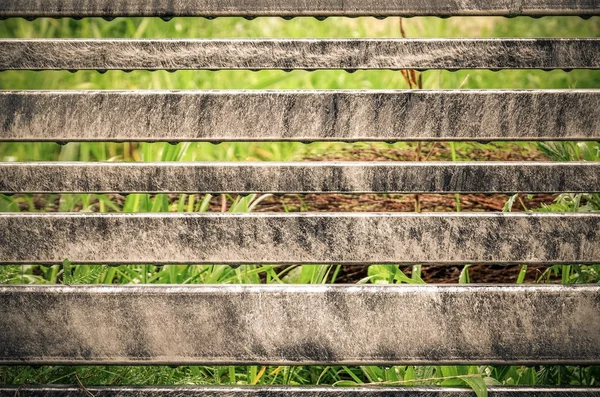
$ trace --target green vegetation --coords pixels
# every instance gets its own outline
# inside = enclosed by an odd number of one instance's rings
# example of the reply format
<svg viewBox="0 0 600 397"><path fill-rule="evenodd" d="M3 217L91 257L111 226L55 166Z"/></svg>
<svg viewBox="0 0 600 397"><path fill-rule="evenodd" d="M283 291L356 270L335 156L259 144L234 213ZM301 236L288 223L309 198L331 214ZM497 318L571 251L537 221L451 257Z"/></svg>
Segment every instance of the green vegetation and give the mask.
<svg viewBox="0 0 600 397"><path fill-rule="evenodd" d="M371 367L177 367L65 367L46 366L40 367L0 367L0 384L62 383L94 385L147 384L261 384L332 384L343 386L367 383L382 385L446 385L471 387L483 397L486 385L599 385L600 367L491 367L487 366L432 367L395 366L391 368ZM399 19L376 20L372 18L346 19L333 17L321 23L311 18L299 18L289 21L276 18L261 18L251 21L238 18L226 18L214 20L177 18L167 23L159 19L119 18L109 23L100 19L62 20L41 19L31 22L14 19L0 22L0 37L39 38L118 38L313 37L400 37ZM132 72L110 71L103 75L90 71L74 72L4 72L0 74L0 89L382 89L406 89L407 85L402 73L389 71L361 71L351 74L341 71L295 72L269 71L228 71ZM426 150L418 143L373 144L316 143L307 145L297 143L182 143L175 145L164 143L70 143L63 146L53 143L0 143L0 161L288 161L340 152L349 148L385 150ZM236 269L225 266L190 266L172 265L159 267L148 265L110 267L100 266L72 266L67 261L61 266L6 266L0 268L0 283L63 283L67 284L158 283L194 284L235 283L334 283L340 271L340 266L297 266L281 269L271 265L242 266ZM541 20L490 18L417 18L403 21L408 37L597 37L600 32L600 17L585 21L578 18L547 17ZM210 196L182 195L174 199L166 195L137 195L127 195L120 204L110 195L47 195L42 197L29 195L0 196L0 211L46 211L151 212L204 212L210 210ZM600 72L575 70L569 73L561 71L462 71L458 72L428 71L422 74L424 88L524 88L599 88ZM599 143L518 143L524 151L541 151L554 160L577 160L600 161ZM363 283L423 283L418 265L409 274L396 265L372 265ZM551 274L560 275L564 283L600 282L600 266L575 265L550 267L538 280L545 283ZM600 195L562 195L543 211L600 211ZM502 143L483 144L455 143L452 147L452 160L471 160L469 153L475 149L493 152L515 147ZM231 212L249 212L264 196L251 195L247 197L227 196L225 206ZM461 275L461 282L469 282L468 266ZM510 203L520 199L515 195Z"/></svg>

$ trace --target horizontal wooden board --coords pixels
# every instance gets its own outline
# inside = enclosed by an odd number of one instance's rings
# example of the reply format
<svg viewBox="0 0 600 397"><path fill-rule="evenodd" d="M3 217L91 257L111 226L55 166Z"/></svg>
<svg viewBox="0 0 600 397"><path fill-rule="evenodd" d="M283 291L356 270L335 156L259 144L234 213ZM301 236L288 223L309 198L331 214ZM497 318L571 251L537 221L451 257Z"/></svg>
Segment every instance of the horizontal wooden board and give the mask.
<svg viewBox="0 0 600 397"><path fill-rule="evenodd" d="M140 70L167 70L200 69L209 70L230 69L261 70L265 69L298 70L346 69L351 71L362 69L443 69L451 70L472 69L600 69L600 39L587 39L563 38L559 39L201 39L193 40L65 39L0 39L0 70Z"/></svg>
<svg viewBox="0 0 600 397"><path fill-rule="evenodd" d="M238 397L278 397L282 396L295 397L436 397L475 397L474 392L468 389L452 387L379 387L375 386L347 387L342 388L325 386L317 387L308 386L300 387L270 386L243 387L237 386L207 386L135 387L111 386L105 387L91 386L85 388L93 395L99 397L155 397L159 396L172 397L188 396L193 397L213 397L217 396ZM488 387L488 397L592 397L600 394L600 389L592 387ZM0 397L65 397L80 397L82 393L81 387L67 386L0 386Z"/></svg>
<svg viewBox="0 0 600 397"><path fill-rule="evenodd" d="M33 364L202 365L259 364L280 365L317 364L380 365L403 364L543 364L600 364L600 286L453 286L359 285L355 286L313 285L76 286L22 286L0 286L0 364Z"/></svg>
<svg viewBox="0 0 600 397"><path fill-rule="evenodd" d="M327 91L0 91L0 141L234 141L345 141L452 140L600 140L600 90L465 90L457 91L435 90L415 91L401 90Z"/></svg>
<svg viewBox="0 0 600 397"><path fill-rule="evenodd" d="M126 2L113 0L4 0L0 4L0 17L86 17L93 16L111 18L122 16L156 16L169 18L175 16L203 16L207 17L228 16L362 16L442 16L465 15L492 16L510 16L579 15L583 16L600 15L600 7L596 0L531 0L517 3L509 1L469 0L465 1L439 0L338 0L317 1L291 0L283 2L276 0L260 0L256 1L238 0L216 0L208 1L180 0L176 1L162 0L155 0L151 2L144 0L130 0Z"/></svg>
<svg viewBox="0 0 600 397"><path fill-rule="evenodd" d="M480 263L600 263L600 213L540 214L437 213L433 214L387 213L221 214L188 214L182 213L160 214L36 214L32 213L12 214L0 214L0 263L62 263L66 258L74 263L207 263L212 264L285 263L334 264L397 263L410 264L418 263L449 264Z"/></svg>
<svg viewBox="0 0 600 397"><path fill-rule="evenodd" d="M600 162L310 162L276 163L267 162L227 163L110 163L73 162L19 163L0 163L0 193L175 193L403 193L457 193L574 192L600 192Z"/></svg>

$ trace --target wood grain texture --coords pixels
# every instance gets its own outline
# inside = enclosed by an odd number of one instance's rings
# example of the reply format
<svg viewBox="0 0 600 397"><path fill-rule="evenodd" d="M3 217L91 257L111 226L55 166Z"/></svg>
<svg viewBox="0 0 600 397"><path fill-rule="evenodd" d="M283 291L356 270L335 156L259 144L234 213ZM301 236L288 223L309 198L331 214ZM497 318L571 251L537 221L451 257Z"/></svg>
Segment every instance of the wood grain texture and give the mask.
<svg viewBox="0 0 600 397"><path fill-rule="evenodd" d="M294 285L90 286L0 286L0 364L205 365L297 365L324 364L328 365L457 364L599 364L600 357L600 286L468 286L398 285L376 286Z"/></svg>
<svg viewBox="0 0 600 397"><path fill-rule="evenodd" d="M600 39L564 39L201 39L197 40L61 39L8 39L0 40L0 70L116 70L168 70L201 69L208 70L231 69L259 70L266 69L297 70L343 69L347 70L370 69L443 69L451 70L470 69L600 69Z"/></svg>
<svg viewBox="0 0 600 397"><path fill-rule="evenodd" d="M0 141L230 141L334 141L467 140L487 141L500 140L600 140L600 90L427 90L423 91L393 90L337 90L307 91L0 91Z"/></svg>
<svg viewBox="0 0 600 397"><path fill-rule="evenodd" d="M446 387L371 387L366 386L350 388L328 387L329 386L312 387L258 386L254 387L232 386L191 386L169 387L139 387L113 386L103 387L91 386L85 388L96 397L211 397L278 397L282 396L293 397L475 397L474 392L466 388ZM600 392L600 388L590 387L488 387L488 397L588 397L597 396ZM0 386L0 397L65 397L81 397L82 393L81 388L72 386Z"/></svg>
<svg viewBox="0 0 600 397"><path fill-rule="evenodd" d="M166 214L35 214L31 213L11 214L0 214L0 263L62 263L66 258L75 263L121 264L126 263L206 263L211 264L298 263L319 264L422 263L445 264L486 263L526 264L543 263L600 263L600 213L575 213L559 214L543 213L521 214L440 213L433 214L385 213L221 214L174 213Z"/></svg>
<svg viewBox="0 0 600 397"><path fill-rule="evenodd" d="M196 163L94 163L79 162L16 163L0 163L0 193L214 193L461 193L512 193L521 192L551 193L558 192L583 193L600 192L600 162L352 162L298 162L274 163L270 162Z"/></svg>
<svg viewBox="0 0 600 397"><path fill-rule="evenodd" d="M600 6L596 0L531 0L525 1L503 0L336 0L319 1L289 0L283 2L276 0L209 0L205 1L183 0L130 0L126 1L108 0L3 0L0 4L0 17L86 17L93 16L111 18L122 16L156 16L169 18L176 16L203 16L207 17L228 16L288 16L377 16L381 17L394 16L445 16L468 15L491 16L519 16L570 15L591 16L600 14Z"/></svg>

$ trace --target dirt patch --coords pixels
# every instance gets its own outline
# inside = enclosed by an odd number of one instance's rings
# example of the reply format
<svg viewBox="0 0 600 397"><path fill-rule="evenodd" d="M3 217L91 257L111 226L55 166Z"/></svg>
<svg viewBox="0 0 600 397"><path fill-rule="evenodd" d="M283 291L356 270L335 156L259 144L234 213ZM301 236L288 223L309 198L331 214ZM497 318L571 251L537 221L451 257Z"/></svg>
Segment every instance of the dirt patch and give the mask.
<svg viewBox="0 0 600 397"><path fill-rule="evenodd" d="M457 211L457 199L463 212L501 212L510 196L503 194L467 194L463 195L445 194L398 195L388 194L294 194L269 198L261 203L255 211L264 212L415 212L418 197L421 212L442 212ZM302 158L306 161L414 161L418 160L437 161L452 161L452 151L447 143L428 143L421 147L421 153L417 154L417 143L406 149L366 147L362 148L346 148L338 151ZM461 146L454 154L460 160L494 161L548 161L549 159L532 145L520 145L509 144ZM487 265L474 265L468 270L471 283L497 284L502 283L515 283L521 270L521 266ZM439 284L458 283L463 266L422 266L421 277L426 282ZM521 195L512 207L513 212L539 208L544 204L551 204L558 195L546 194L531 195ZM354 283L368 276L368 266L345 266L341 267L335 283ZM528 266L524 283L535 283L547 267L541 266ZM221 206L216 198L211 205L216 211ZM410 277L412 268L407 267L402 269ZM550 278L551 282L560 281Z"/></svg>
<svg viewBox="0 0 600 397"><path fill-rule="evenodd" d="M486 265L475 265L468 268L470 283L494 284L501 283L516 283L522 266ZM422 278L429 283L458 283L461 272L465 266L424 266L422 270ZM542 275L547 268L544 266L537 265L527 267L524 283L535 283ZM560 282L560 278L550 277L550 282Z"/></svg>
<svg viewBox="0 0 600 397"><path fill-rule="evenodd" d="M461 212L487 212L502 211L510 196L502 194L469 194L456 196L452 194L389 195L367 194L294 194L268 198L258 205L254 212L414 212L419 205L421 212L452 212L458 210L458 199ZM550 204L558 196L549 194L541 194L532 196L522 195L513 206L513 211L524 211L538 208L544 204ZM211 205L212 209L216 211L221 207L215 199Z"/></svg>

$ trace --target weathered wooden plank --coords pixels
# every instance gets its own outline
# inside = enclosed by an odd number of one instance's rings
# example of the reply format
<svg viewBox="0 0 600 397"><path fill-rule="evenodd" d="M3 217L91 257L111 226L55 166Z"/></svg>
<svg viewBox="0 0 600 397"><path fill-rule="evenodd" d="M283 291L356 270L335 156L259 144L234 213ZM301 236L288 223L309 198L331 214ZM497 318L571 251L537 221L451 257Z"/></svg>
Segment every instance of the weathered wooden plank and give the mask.
<svg viewBox="0 0 600 397"><path fill-rule="evenodd" d="M0 91L0 141L280 141L326 141L467 140L600 140L600 90L545 90L523 91L474 90L456 91L433 90L421 91L396 90L374 91L348 91L39 91Z"/></svg>
<svg viewBox="0 0 600 397"><path fill-rule="evenodd" d="M476 263L600 263L600 214L593 213L545 214L510 214L452 213L418 214L410 213L268 214L24 214L0 214L0 263L61 263L67 258L74 263L215 263L231 264L254 263L312 263L319 264L412 263L455 264Z"/></svg>
<svg viewBox="0 0 600 397"><path fill-rule="evenodd" d="M271 69L294 70L344 69L348 70L367 69L565 69L600 69L600 39L591 38L585 39L557 39L216 39L182 40L49 39L39 40L5 39L0 41L0 70L20 69L25 70L124 70L241 69L250 70Z"/></svg>
<svg viewBox="0 0 600 397"><path fill-rule="evenodd" d="M154 397L158 396L173 397L212 397L216 396L239 397L278 397L282 396L297 397L431 397L475 397L475 392L463 388L439 387L385 387L367 386L347 388L321 387L306 386L302 387L291 387L279 386L261 387L220 386L146 387L123 387L113 386L105 387L91 386L85 388L93 395L99 397ZM599 395L600 389L591 387L488 387L488 397L590 397ZM80 387L68 386L0 386L0 397L80 397L82 392Z"/></svg>
<svg viewBox="0 0 600 397"><path fill-rule="evenodd" d="M397 286L274 285L116 286L90 286L0 286L0 364L112 364L125 365L268 364L272 365L323 364L383 365L398 364L542 364L547 363L600 364L600 286Z"/></svg>
<svg viewBox="0 0 600 397"><path fill-rule="evenodd" d="M0 17L88 17L93 16L111 18L122 16L157 16L169 18L176 16L203 16L207 17L228 16L319 16L445 16L468 15L493 16L514 16L575 15L588 16L600 14L600 7L596 0L529 0L525 2L517 2L505 0L469 0L465 1L441 0L340 0L317 1L291 0L284 2L276 0L249 1L245 0L216 0L199 2L192 0L155 0L151 2L143 0L130 0L126 2L113 0L3 0L0 4Z"/></svg>
<svg viewBox="0 0 600 397"><path fill-rule="evenodd" d="M457 193L574 192L600 192L600 162L316 162L278 163L265 162L229 163L99 163L80 162L13 163L0 163L0 193L120 193L306 193Z"/></svg>

